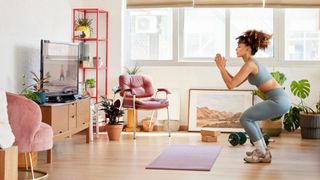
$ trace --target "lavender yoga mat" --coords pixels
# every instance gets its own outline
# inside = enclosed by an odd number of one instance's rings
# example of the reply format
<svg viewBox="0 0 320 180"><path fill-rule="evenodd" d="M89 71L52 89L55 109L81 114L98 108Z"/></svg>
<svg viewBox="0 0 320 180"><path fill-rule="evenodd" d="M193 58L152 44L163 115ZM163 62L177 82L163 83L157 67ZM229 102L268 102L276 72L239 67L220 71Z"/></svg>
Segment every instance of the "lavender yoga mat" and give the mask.
<svg viewBox="0 0 320 180"><path fill-rule="evenodd" d="M222 147L218 146L206 145L171 145L166 149L152 162L145 168L148 169L155 169L178 170L184 170L205 171L210 171L212 167L222 148Z"/></svg>

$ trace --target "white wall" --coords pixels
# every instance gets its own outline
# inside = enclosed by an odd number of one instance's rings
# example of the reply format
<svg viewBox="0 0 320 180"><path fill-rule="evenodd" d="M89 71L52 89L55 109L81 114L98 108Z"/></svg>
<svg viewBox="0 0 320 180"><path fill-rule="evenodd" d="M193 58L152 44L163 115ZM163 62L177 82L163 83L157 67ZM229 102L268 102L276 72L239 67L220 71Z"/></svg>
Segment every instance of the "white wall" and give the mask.
<svg viewBox="0 0 320 180"><path fill-rule="evenodd" d="M0 45L1 59L0 57L1 66L0 87L12 92L20 92L22 88L22 76L30 74L30 71L40 72L40 39L46 39L56 41L71 42L72 23L71 8L72 1L60 0L51 1L51 0L1 0L0 5L1 9L0 14L1 27L0 25L1 42Z"/></svg>

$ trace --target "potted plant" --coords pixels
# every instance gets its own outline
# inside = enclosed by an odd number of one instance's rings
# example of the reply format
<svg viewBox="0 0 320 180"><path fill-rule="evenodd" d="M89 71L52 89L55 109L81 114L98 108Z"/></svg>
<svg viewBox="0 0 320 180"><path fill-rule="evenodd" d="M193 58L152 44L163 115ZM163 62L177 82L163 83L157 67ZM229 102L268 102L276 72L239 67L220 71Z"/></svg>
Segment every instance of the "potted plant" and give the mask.
<svg viewBox="0 0 320 180"><path fill-rule="evenodd" d="M85 80L86 87L89 92L89 94L93 97L97 96L96 95L96 80L92 78L88 79Z"/></svg>
<svg viewBox="0 0 320 180"><path fill-rule="evenodd" d="M288 113L285 114L284 119L284 127L287 131L291 132L295 130L300 126L301 128L301 134L302 138L312 139L316 139L320 138L320 99L316 104L316 108L314 111L311 107L307 106L303 100L307 98L310 94L310 84L308 80L304 79L303 79L299 81L292 81L290 85L290 89L293 95L300 98L300 100L299 104L293 104L290 109Z"/></svg>
<svg viewBox="0 0 320 180"><path fill-rule="evenodd" d="M138 72L142 72L141 71L140 67L135 64L135 66L131 68L126 67L126 71L128 75L134 75L140 73Z"/></svg>
<svg viewBox="0 0 320 180"><path fill-rule="evenodd" d="M91 26L93 21L93 19L84 18L80 17L77 17L76 20L75 25L76 23L75 31L80 32L82 33L78 36L81 38L89 38L91 37L91 33L93 30Z"/></svg>
<svg viewBox="0 0 320 180"><path fill-rule="evenodd" d="M115 99L116 94L117 94L121 91L119 87L114 87L112 90L114 94L112 99L107 99L106 97L102 96L101 97L102 101L100 102L102 106L102 109L105 113L105 115L107 123L106 129L108 133L109 140L119 140L120 138L121 132L123 128L123 123L122 118L120 121L120 116L121 118L124 114L124 110L122 109L121 102L119 99Z"/></svg>
<svg viewBox="0 0 320 180"><path fill-rule="evenodd" d="M34 101L39 104L44 104L46 100L45 91L46 91L43 87L44 84L49 83L50 74L46 74L44 78L39 78L36 73L35 73L31 71L33 83L25 88L24 89L22 92L23 95L29 99L33 100ZM23 85L25 85L24 83Z"/></svg>
<svg viewBox="0 0 320 180"><path fill-rule="evenodd" d="M262 121L261 120L260 126L263 133L268 135L271 136L278 136L281 134L282 130L282 116L274 118ZM286 80L286 78L284 74L278 71L276 71L270 73L273 78L278 82L281 87ZM253 93L253 94L257 96L263 100L266 100L266 95L262 92L258 90L254 90Z"/></svg>

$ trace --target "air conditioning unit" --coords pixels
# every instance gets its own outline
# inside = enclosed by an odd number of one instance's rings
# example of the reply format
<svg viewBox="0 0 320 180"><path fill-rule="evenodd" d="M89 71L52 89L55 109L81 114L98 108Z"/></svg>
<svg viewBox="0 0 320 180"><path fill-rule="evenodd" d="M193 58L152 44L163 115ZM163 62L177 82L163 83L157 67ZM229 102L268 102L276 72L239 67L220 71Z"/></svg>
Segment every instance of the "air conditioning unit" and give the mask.
<svg viewBox="0 0 320 180"><path fill-rule="evenodd" d="M136 16L135 21L135 33L156 33L158 32L157 17L155 16Z"/></svg>

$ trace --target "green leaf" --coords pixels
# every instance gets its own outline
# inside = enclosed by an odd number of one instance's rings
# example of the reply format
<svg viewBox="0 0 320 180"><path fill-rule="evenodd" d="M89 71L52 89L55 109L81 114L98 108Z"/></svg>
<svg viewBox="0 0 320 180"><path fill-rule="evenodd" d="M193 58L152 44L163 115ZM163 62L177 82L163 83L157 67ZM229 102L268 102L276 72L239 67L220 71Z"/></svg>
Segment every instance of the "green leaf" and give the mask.
<svg viewBox="0 0 320 180"><path fill-rule="evenodd" d="M291 92L296 96L302 99L304 99L309 96L310 92L310 84L308 80L304 79L299 81L298 82L294 80L294 82L293 80L290 86Z"/></svg>
<svg viewBox="0 0 320 180"><path fill-rule="evenodd" d="M255 95L262 99L262 100L266 100L267 98L265 94L259 90L253 90L253 95Z"/></svg>
<svg viewBox="0 0 320 180"><path fill-rule="evenodd" d="M135 64L135 66L131 68L126 68L127 74L130 75L134 75L140 72L141 71L140 67Z"/></svg>
<svg viewBox="0 0 320 180"><path fill-rule="evenodd" d="M121 90L122 89L118 86L116 86L112 88L112 92L115 94L119 93Z"/></svg>
<svg viewBox="0 0 320 180"><path fill-rule="evenodd" d="M270 73L273 78L282 86L283 84L287 79L284 74L278 71L274 71L276 72L272 72Z"/></svg>
<svg viewBox="0 0 320 180"><path fill-rule="evenodd" d="M283 123L284 125L284 129L290 132L292 132L297 129L300 125L300 121L299 114L301 110L297 107L293 106L291 106L289 110L289 112L284 115L284 119Z"/></svg>

